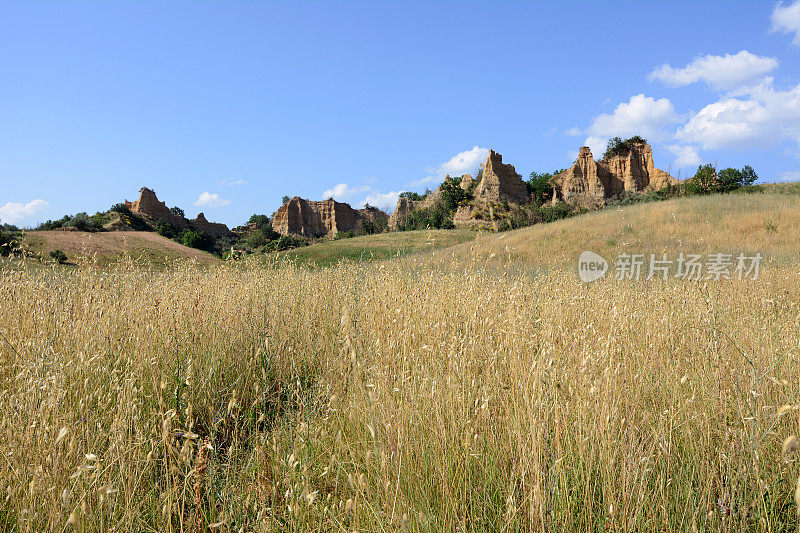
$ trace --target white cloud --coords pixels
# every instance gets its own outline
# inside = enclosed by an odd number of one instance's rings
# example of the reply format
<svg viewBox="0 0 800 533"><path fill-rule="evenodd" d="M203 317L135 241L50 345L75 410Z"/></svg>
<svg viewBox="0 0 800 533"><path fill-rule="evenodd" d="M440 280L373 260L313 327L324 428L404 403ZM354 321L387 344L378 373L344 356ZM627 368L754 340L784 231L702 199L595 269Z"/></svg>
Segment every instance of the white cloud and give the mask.
<svg viewBox="0 0 800 533"><path fill-rule="evenodd" d="M681 117L676 113L673 104L667 98L657 99L640 94L632 97L626 102L619 104L612 114L601 114L595 117L586 132L588 136L583 144L589 146L594 154L601 153L604 149L609 138L614 136L627 137L636 134L649 138L659 139L665 136L664 128L679 121Z"/></svg>
<svg viewBox="0 0 800 533"><path fill-rule="evenodd" d="M651 81L658 80L670 86L675 87L683 86L700 81L704 81L714 89L723 90L734 89L762 77L778 67L779 61L773 57L759 56L744 50L734 55L708 55L700 56L683 68L674 68L667 64L662 65L651 72L648 77Z"/></svg>
<svg viewBox="0 0 800 533"><path fill-rule="evenodd" d="M583 134L583 130L577 127L573 127L568 129L563 133L568 136L579 136Z"/></svg>
<svg viewBox="0 0 800 533"><path fill-rule="evenodd" d="M246 181L242 179L231 180L229 181L224 179L217 182L218 186L237 186L242 185L247 183Z"/></svg>
<svg viewBox="0 0 800 533"><path fill-rule="evenodd" d="M785 33L794 33L792 44L796 46L800 46L800 0L798 0L791 4L785 7L781 1L776 5L772 13L771 18L772 24L771 31Z"/></svg>
<svg viewBox="0 0 800 533"><path fill-rule="evenodd" d="M49 203L43 199L37 198L26 204L13 202L9 202L0 207L0 222L12 224L18 224L25 221L47 207Z"/></svg>
<svg viewBox="0 0 800 533"><path fill-rule="evenodd" d="M457 154L439 167L437 173L443 176L449 174L452 176L459 176L474 171L485 161L489 154L489 149L475 146L471 149Z"/></svg>
<svg viewBox="0 0 800 533"><path fill-rule="evenodd" d="M230 200L226 200L222 199L217 193L202 192L197 201L194 202L194 205L200 207L219 207L228 205L231 203Z"/></svg>
<svg viewBox="0 0 800 533"><path fill-rule="evenodd" d="M776 182L784 182L782 183L791 182L795 182L800 181L800 171L785 171L774 180Z"/></svg>
<svg viewBox="0 0 800 533"><path fill-rule="evenodd" d="M599 157L604 152L608 142L608 137L593 136L589 136L584 141L583 145L589 147L595 157ZM573 160L577 159L578 153L576 150Z"/></svg>
<svg viewBox="0 0 800 533"><path fill-rule="evenodd" d="M428 169L429 176L416 180L412 181L410 185L414 187L432 183L440 183L443 179L445 175L450 175L455 177L470 173L474 175L482 163L484 163L489 154L489 149L475 146L473 148L459 153L437 167Z"/></svg>
<svg viewBox="0 0 800 533"><path fill-rule="evenodd" d="M800 84L786 91L774 90L772 78L768 78L759 84L736 93L741 97L726 97L704 107L677 131L677 138L683 142L698 143L705 149L737 148L742 149L754 146L771 147L783 141L788 140L800 143Z"/></svg>
<svg viewBox="0 0 800 533"><path fill-rule="evenodd" d="M370 191L370 186L368 185L351 187L344 183L340 183L329 189L327 189L322 193L322 197L325 199L333 197L338 200L343 201L347 200L355 196Z"/></svg>
<svg viewBox="0 0 800 533"><path fill-rule="evenodd" d="M382 210L390 212L395 208L399 197L400 191L393 191L385 193L381 193L374 191L366 196L366 198L359 204L362 208L366 204L376 207Z"/></svg>
<svg viewBox="0 0 800 533"><path fill-rule="evenodd" d="M701 159L695 146L674 144L673 144L666 147L668 151L676 157L673 163L677 168L686 168L699 166L701 163Z"/></svg>
<svg viewBox="0 0 800 533"><path fill-rule="evenodd" d="M394 191L383 193L375 189L369 185L355 186L350 186L345 183L340 183L331 188L324 191L322 196L326 199L331 197L339 201L348 202L353 198L360 195L366 194L365 198L359 202L353 202L356 206L363 207L365 203L383 210L392 210L396 205L400 192ZM367 180L373 183L377 181L374 177Z"/></svg>

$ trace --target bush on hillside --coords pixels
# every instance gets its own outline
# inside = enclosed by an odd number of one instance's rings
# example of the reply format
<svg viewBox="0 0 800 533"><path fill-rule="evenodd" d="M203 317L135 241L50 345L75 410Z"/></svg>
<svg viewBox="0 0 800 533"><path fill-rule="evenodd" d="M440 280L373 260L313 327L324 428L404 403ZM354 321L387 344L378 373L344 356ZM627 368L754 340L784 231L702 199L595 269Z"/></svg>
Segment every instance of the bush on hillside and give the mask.
<svg viewBox="0 0 800 533"><path fill-rule="evenodd" d="M553 188L550 180L556 175L563 171L557 170L558 171L538 173L534 171L530 173L529 178L525 183L529 194L534 204L538 206L543 204L552 199L553 193Z"/></svg>
<svg viewBox="0 0 800 533"><path fill-rule="evenodd" d="M614 137L608 141L606 149L603 155L603 159L610 158L616 156L624 156L628 154L636 143L646 143L647 141L639 135L635 135L627 139L623 140L619 137Z"/></svg>
<svg viewBox="0 0 800 533"><path fill-rule="evenodd" d="M66 254L62 251L58 249L57 249L50 252L50 257L55 260L58 264L62 264L66 263L67 259L67 258Z"/></svg>

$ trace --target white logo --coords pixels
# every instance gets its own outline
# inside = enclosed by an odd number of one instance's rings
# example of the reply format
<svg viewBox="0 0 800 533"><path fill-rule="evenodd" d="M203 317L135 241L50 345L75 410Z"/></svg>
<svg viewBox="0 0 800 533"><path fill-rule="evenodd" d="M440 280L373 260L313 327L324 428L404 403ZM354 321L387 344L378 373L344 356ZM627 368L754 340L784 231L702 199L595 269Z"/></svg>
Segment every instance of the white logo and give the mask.
<svg viewBox="0 0 800 533"><path fill-rule="evenodd" d="M591 251L585 251L580 254L578 262L578 273L581 280L588 283L600 279L608 272L609 266L608 262L601 256Z"/></svg>

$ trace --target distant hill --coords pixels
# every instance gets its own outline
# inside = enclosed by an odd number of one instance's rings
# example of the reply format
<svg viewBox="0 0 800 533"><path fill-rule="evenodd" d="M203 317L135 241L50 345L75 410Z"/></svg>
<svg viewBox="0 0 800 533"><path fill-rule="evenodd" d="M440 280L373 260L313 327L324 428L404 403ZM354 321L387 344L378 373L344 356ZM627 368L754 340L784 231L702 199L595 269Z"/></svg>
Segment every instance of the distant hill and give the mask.
<svg viewBox="0 0 800 533"><path fill-rule="evenodd" d="M766 185L764 193L746 194L720 194L705 196L681 197L664 201L609 208L584 214L571 218L496 234L489 233L473 241L450 248L448 253L480 263L506 264L510 263L547 266L572 266L582 251L590 250L609 258L622 253L651 253L675 256L679 253L762 253L781 263L800 264L800 186L796 184ZM442 253L439 257L450 257Z"/></svg>
<svg viewBox="0 0 800 533"><path fill-rule="evenodd" d="M99 232L55 231L37 231L26 233L22 244L29 250L40 254L44 257L48 257L50 252L57 249L63 251L67 256L67 262L74 263L84 256L93 256L99 265L106 265L118 261L125 253L135 259L139 259L155 265L164 265L177 259L193 259L203 263L217 263L221 260L209 253L183 245L154 233L142 231Z"/></svg>

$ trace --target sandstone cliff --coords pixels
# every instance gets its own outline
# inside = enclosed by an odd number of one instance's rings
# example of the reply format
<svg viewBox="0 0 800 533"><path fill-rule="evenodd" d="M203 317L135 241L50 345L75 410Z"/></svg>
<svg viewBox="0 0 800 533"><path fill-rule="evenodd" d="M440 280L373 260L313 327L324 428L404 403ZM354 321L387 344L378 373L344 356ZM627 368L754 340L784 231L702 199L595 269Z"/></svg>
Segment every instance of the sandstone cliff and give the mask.
<svg viewBox="0 0 800 533"><path fill-rule="evenodd" d="M209 222L201 211L195 219L190 221L191 227L196 230L217 237L223 237L228 235L231 233L226 224Z"/></svg>
<svg viewBox="0 0 800 533"><path fill-rule="evenodd" d="M385 227L388 222L388 216L380 210L371 207L359 210L353 209L349 204L337 202L332 199L321 201L314 201L306 200L296 196L280 208L275 214L273 221L273 230L285 235L294 234L312 238L336 235L340 232L353 231L357 233L364 233L364 223L372 223L379 227Z"/></svg>
<svg viewBox="0 0 800 533"><path fill-rule="evenodd" d="M502 163L502 156L491 149L484 166L482 178L476 190L475 197L488 202L495 202L506 201L521 204L531 201L525 183L517 173L513 165Z"/></svg>
<svg viewBox="0 0 800 533"><path fill-rule="evenodd" d="M553 177L551 182L554 189L554 201L559 200L575 203L592 203L601 204L607 199L625 191L640 192L662 188L668 185L678 184L676 180L666 172L655 168L651 148L645 141L633 142L627 153L595 161L589 148L582 147L575 163L568 169Z"/></svg>
<svg viewBox="0 0 800 533"><path fill-rule="evenodd" d="M227 236L231 233L225 224L208 222L203 213L199 213L196 219L190 221L173 213L163 201L159 201L154 191L144 187L140 191L140 196L138 200L131 202L125 201L124 203L132 213L139 215L152 225L157 220L161 220L170 224L179 229L190 229L217 237Z"/></svg>
<svg viewBox="0 0 800 533"><path fill-rule="evenodd" d="M415 202L409 198L405 197L400 197L395 209L389 217L388 226L390 230L396 230L403 226L408 216L414 208Z"/></svg>

